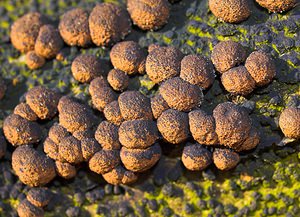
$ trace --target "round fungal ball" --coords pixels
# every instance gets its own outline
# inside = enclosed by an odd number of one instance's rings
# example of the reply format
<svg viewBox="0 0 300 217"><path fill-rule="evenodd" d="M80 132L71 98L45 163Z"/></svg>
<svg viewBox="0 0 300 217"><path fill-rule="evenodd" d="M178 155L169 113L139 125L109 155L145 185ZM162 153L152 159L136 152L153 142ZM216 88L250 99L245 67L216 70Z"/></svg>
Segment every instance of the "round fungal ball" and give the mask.
<svg viewBox="0 0 300 217"><path fill-rule="evenodd" d="M44 185L48 183L56 176L54 162L49 158L47 158L45 154L34 149L28 146L24 145L19 147L13 152L12 157L12 167L16 174L23 183L30 186L40 186Z"/></svg>
<svg viewBox="0 0 300 217"><path fill-rule="evenodd" d="M47 137L44 142L43 145L43 149L46 155L52 159L55 160L63 160L61 161L65 160L59 155L58 148L58 144L54 143L49 137Z"/></svg>
<svg viewBox="0 0 300 217"><path fill-rule="evenodd" d="M229 92L235 95L247 95L251 93L254 90L255 86L255 82L247 70L244 66L238 66L240 67L235 67L223 73L221 77L221 81L225 89Z"/></svg>
<svg viewBox="0 0 300 217"><path fill-rule="evenodd" d="M129 84L129 76L124 72L120 70L116 69L113 69L109 71L107 78L108 82L112 88L116 91L122 91L126 90Z"/></svg>
<svg viewBox="0 0 300 217"><path fill-rule="evenodd" d="M32 12L24 15L15 21L12 26L10 35L11 41L14 47L23 53L27 53L29 51L34 50L34 48L35 42L38 36L40 28L45 24L48 22L46 17L37 12Z"/></svg>
<svg viewBox="0 0 300 217"><path fill-rule="evenodd" d="M198 86L191 84L178 77L173 78L169 79L162 84L159 89L159 92L170 108L176 109L182 111L189 111L200 106L202 101L203 95L202 91L201 90Z"/></svg>
<svg viewBox="0 0 300 217"><path fill-rule="evenodd" d="M151 99L151 107L154 118L157 119L162 113L163 112L168 109L169 109L169 107L167 103L163 98L161 95L162 94L157 93L159 94L157 94L153 97Z"/></svg>
<svg viewBox="0 0 300 217"><path fill-rule="evenodd" d="M59 51L60 51L63 46L63 41L59 33L58 29L51 25L45 25L40 28L40 30L38 36L35 43L35 50L36 54L45 58L48 59L54 58Z"/></svg>
<svg viewBox="0 0 300 217"><path fill-rule="evenodd" d="M83 157L81 149L81 144L79 140L72 136L68 136L68 137L63 138L59 144L58 145L58 151L60 156L69 163L73 164L77 164L83 162Z"/></svg>
<svg viewBox="0 0 300 217"><path fill-rule="evenodd" d="M213 161L216 167L221 170L229 170L235 167L239 163L240 159L240 158L239 154L231 150L227 149L222 149L216 148L213 153Z"/></svg>
<svg viewBox="0 0 300 217"><path fill-rule="evenodd" d="M158 138L158 130L155 122L154 121L146 120L134 120L130 121L126 121L121 124L119 130L119 140L122 145L127 148L132 149L143 149L147 148L155 143Z"/></svg>
<svg viewBox="0 0 300 217"><path fill-rule="evenodd" d="M57 124L52 125L52 126L49 130L48 135L49 137L54 143L59 144L63 138L67 137L68 135L69 137L69 134L67 130L59 124L55 123Z"/></svg>
<svg viewBox="0 0 300 217"><path fill-rule="evenodd" d="M28 104L24 103L21 103L17 105L14 110L14 114L18 115L23 118L28 120L29 121L35 121L39 118L38 117L30 107Z"/></svg>
<svg viewBox="0 0 300 217"><path fill-rule="evenodd" d="M81 140L81 144L82 154L85 161L89 161L92 156L97 152L101 150L101 147L99 143L93 138L84 138Z"/></svg>
<svg viewBox="0 0 300 217"><path fill-rule="evenodd" d="M131 74L138 73L142 74L146 71L145 70L146 52L139 46L139 44L133 41L123 41L125 42L120 42L113 46L110 52L110 57L112 64L115 68L120 70L130 75Z"/></svg>
<svg viewBox="0 0 300 217"><path fill-rule="evenodd" d="M1 135L0 136L0 159L5 156L7 145L5 138Z"/></svg>
<svg viewBox="0 0 300 217"><path fill-rule="evenodd" d="M47 205L50 201L52 197L52 195L50 191L46 188L42 188L38 187L40 188L31 188L28 193L27 196L27 200L32 204L38 207L43 207Z"/></svg>
<svg viewBox="0 0 300 217"><path fill-rule="evenodd" d="M120 163L120 159L119 150L102 150L98 152L91 158L89 162L89 166L90 170L98 174L104 174L111 171L113 169L117 167Z"/></svg>
<svg viewBox="0 0 300 217"><path fill-rule="evenodd" d="M4 134L7 140L14 146L19 146L27 144L33 144L39 142L41 138L42 134L40 126L36 123L35 122L31 122L15 114L11 114L4 120L3 127Z"/></svg>
<svg viewBox="0 0 300 217"><path fill-rule="evenodd" d="M118 101L116 100L106 105L103 111L103 113L106 119L110 122L118 126L124 121L119 107Z"/></svg>
<svg viewBox="0 0 300 217"><path fill-rule="evenodd" d="M290 107L292 108L286 108L281 114L279 120L279 124L280 128L286 137L290 138L299 139L300 139L300 109L298 108L294 108Z"/></svg>
<svg viewBox="0 0 300 217"><path fill-rule="evenodd" d="M103 149L116 150L120 149L120 145L118 133L118 126L115 125L107 121L104 121L100 123L95 133L95 137L97 141L101 144L101 146Z"/></svg>
<svg viewBox="0 0 300 217"><path fill-rule="evenodd" d="M60 97L60 95L54 91L46 88L42 86L38 86L33 88L26 93L26 102L38 117L43 120L46 119L50 119L54 117L56 115L57 111L57 107Z"/></svg>
<svg viewBox="0 0 300 217"><path fill-rule="evenodd" d="M108 84L106 80L102 77L99 77L95 79L90 83L89 90L90 93L92 98L92 102L95 108L99 110L99 111L103 111L107 104L108 104L116 100L117 99L117 95L113 90Z"/></svg>
<svg viewBox="0 0 300 217"><path fill-rule="evenodd" d="M155 165L157 163L161 156L161 150L160 145L156 144L154 145L149 147L145 149L129 149L125 147L122 147L120 153L121 160L125 167L127 169L134 172L143 172L149 169Z"/></svg>
<svg viewBox="0 0 300 217"><path fill-rule="evenodd" d="M218 72L223 73L236 66L237 66L245 61L247 57L247 55L246 51L242 45L236 42L230 41L223 41L221 42L220 42L213 48L211 56L211 59L215 67Z"/></svg>
<svg viewBox="0 0 300 217"><path fill-rule="evenodd" d="M133 120L137 119L152 120L153 118L152 114L151 107L150 99L142 94L138 91L126 91L119 96L118 100L120 111L122 115L122 117L126 120Z"/></svg>
<svg viewBox="0 0 300 217"><path fill-rule="evenodd" d="M215 131L215 122L214 118L210 115L206 114L204 111L200 110L193 110L195 111L191 111L188 115L189 117L189 121L190 131L193 137L198 143L206 145L214 145L218 143L218 137Z"/></svg>
<svg viewBox="0 0 300 217"><path fill-rule="evenodd" d="M251 127L251 121L249 116L243 108L229 102L219 104L214 110L213 113L213 117L215 118L216 126L216 132L218 136L219 142L221 145L229 147L234 149L237 148L246 140L250 133Z"/></svg>
<svg viewBox="0 0 300 217"><path fill-rule="evenodd" d="M55 163L55 168L58 176L59 176L65 179L71 179L75 177L77 172L75 166L71 165L70 163L57 161Z"/></svg>
<svg viewBox="0 0 300 217"><path fill-rule="evenodd" d="M89 27L91 35L92 41L98 46L107 46L124 39L126 35L128 35L131 30L131 24L129 16L126 10L115 4L111 3L102 3L96 5L91 12L89 18Z"/></svg>
<svg viewBox="0 0 300 217"><path fill-rule="evenodd" d="M104 73L103 68L100 62L96 56L89 54L81 54L74 59L71 66L71 69L73 77L78 81L82 83L88 83L97 77L102 76Z"/></svg>
<svg viewBox="0 0 300 217"><path fill-rule="evenodd" d="M7 88L3 79L2 78L1 76L0 78L0 100L3 99L4 96Z"/></svg>
<svg viewBox="0 0 300 217"><path fill-rule="evenodd" d="M59 25L59 31L61 36L65 42L67 44L71 46L77 46L84 47L88 46L92 42L90 34L88 19L89 15L88 12L83 9L79 8L75 8L64 13L60 20Z"/></svg>
<svg viewBox="0 0 300 217"><path fill-rule="evenodd" d="M125 184L126 185L133 183L137 180L137 176L131 171L126 170L123 166L117 166L117 167L111 170L110 172L103 174L103 178L109 183L113 185Z"/></svg>
<svg viewBox="0 0 300 217"><path fill-rule="evenodd" d="M211 62L205 58L201 56L195 55L188 55L183 58L181 62L181 66L180 77L184 80L190 83L198 86L203 89L206 89L212 85L215 79L214 68Z"/></svg>
<svg viewBox="0 0 300 217"><path fill-rule="evenodd" d="M165 111L161 114L161 115L157 120L157 126L159 131L167 142L174 144L178 144L185 141L189 136L189 123L188 116L186 113L178 111L179 110L170 109Z"/></svg>
<svg viewBox="0 0 300 217"><path fill-rule="evenodd" d="M19 204L17 208L17 212L19 217L44 217L44 212L42 208L38 207L37 207L32 204L26 199L22 200L20 204Z"/></svg>
<svg viewBox="0 0 300 217"><path fill-rule="evenodd" d="M26 55L26 64L28 67L29 68L33 70L40 68L44 65L46 61L44 57L37 55L35 51L29 51Z"/></svg>
<svg viewBox="0 0 300 217"><path fill-rule="evenodd" d="M287 11L291 9L296 6L297 0L256 0L257 3L263 7L267 9L271 12L281 13L285 11Z"/></svg>
<svg viewBox="0 0 300 217"><path fill-rule="evenodd" d="M92 110L87 106L78 102L75 99L65 96L59 100L58 108L59 112L59 119L60 125L72 133L76 131L85 131L86 129L90 129L94 126L95 122L95 117L93 114Z"/></svg>
<svg viewBox="0 0 300 217"><path fill-rule="evenodd" d="M109 87L109 84L106 79L102 76L98 77L92 80L89 86L89 93L92 95L90 96L96 95L100 88L105 87Z"/></svg>
<svg viewBox="0 0 300 217"><path fill-rule="evenodd" d="M200 171L206 169L212 162L212 155L210 151L209 151L201 145L196 143L197 144L189 144L184 147L181 159L185 167L189 170L196 171Z"/></svg>
<svg viewBox="0 0 300 217"><path fill-rule="evenodd" d="M213 14L218 18L223 21L230 23L239 23L245 20L249 17L251 13L250 6L247 0L209 0L209 7Z"/></svg>
<svg viewBox="0 0 300 217"><path fill-rule="evenodd" d="M263 86L268 84L272 81L276 74L276 68L275 64L270 55L262 51L255 51L250 54L246 60L245 65L245 66L252 77L254 79L257 86Z"/></svg>
<svg viewBox="0 0 300 217"><path fill-rule="evenodd" d="M146 72L151 80L155 83L159 83L163 81L173 77L178 76L180 72L181 62L181 61L184 56L180 50L174 47L169 46L171 47L156 47L158 48L152 50L147 57L146 62Z"/></svg>
<svg viewBox="0 0 300 217"><path fill-rule="evenodd" d="M251 150L255 148L256 148L260 141L260 137L258 131L257 132L256 128L252 127L250 131L250 133L246 140L237 148L233 149L238 152Z"/></svg>
<svg viewBox="0 0 300 217"><path fill-rule="evenodd" d="M168 22L168 19L170 14L170 10L168 0L128 0L127 3L127 8L132 20L133 20L134 24L136 25L143 30L158 30Z"/></svg>

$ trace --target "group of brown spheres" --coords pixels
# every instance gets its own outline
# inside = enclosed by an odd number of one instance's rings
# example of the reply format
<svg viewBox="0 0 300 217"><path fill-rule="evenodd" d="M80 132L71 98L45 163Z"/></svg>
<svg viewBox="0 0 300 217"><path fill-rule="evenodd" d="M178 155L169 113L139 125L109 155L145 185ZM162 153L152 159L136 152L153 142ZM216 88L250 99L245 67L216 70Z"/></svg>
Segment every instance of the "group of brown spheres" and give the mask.
<svg viewBox="0 0 300 217"><path fill-rule="evenodd" d="M50 182L57 175L66 179L75 178L77 166L84 162L88 163L90 170L101 175L109 184L130 184L136 181L139 173L146 171L155 165L161 157L162 151L157 141L161 139L170 144L185 144L181 159L186 168L193 171L205 170L212 162L219 170L228 170L234 168L240 160L238 153L254 149L260 141L258 130L252 126L251 120L245 109L230 102L220 103L210 115L200 109L203 98L202 90L210 88L215 79L215 70L220 74L223 87L233 95L249 95L256 87L265 86L272 81L276 73L275 65L269 54L256 50L249 55L239 43L231 41L220 42L214 48L211 55L211 60L199 55L184 55L179 49L170 46L165 47L152 44L148 48L148 53L135 42L131 41L117 42L121 40L130 32L131 22L126 11L114 4L104 3L96 5L90 14L78 8L66 12L61 18L58 29L51 25L43 15L35 12L23 16L14 23L11 30L11 41L16 48L26 54L27 64L32 69L39 68L45 63L45 59L57 58L64 42L71 46L85 47L93 43L99 46L109 46L115 44L110 51L110 59L114 69L110 70L107 76L103 70L102 64L96 56L85 54L80 55L74 59L71 68L74 78L81 83L90 83L89 90L92 100L93 107L103 113L106 120L99 124L92 109L71 97L63 96L42 86L34 87L25 94L25 101L16 106L13 113L6 118L3 125L4 137L0 135L0 157L5 156L6 140L16 148L12 156L12 165L16 174L22 182L30 186L42 186ZM127 0L127 8L133 23L144 30L157 30L165 24L169 16L169 3L165 0ZM46 188L33 188L19 205L18 212L20 216L25 216L29 213L43 215L43 207L50 201ZM286 108L280 116L279 125L286 138L300 139L300 108ZM160 89L151 99L137 91L127 91L130 76L145 73ZM58 113L58 121L50 129L47 137L43 142L43 151L33 147L43 139L43 129L37 121L52 120ZM257 2L271 11L283 11L293 4L293 1L282 1L274 6L273 1ZM215 2L210 0L209 5L212 12L217 16ZM6 89L1 78L0 81L0 100ZM219 7L228 6L220 0ZM244 5L237 3L237 7ZM242 0L236 2L246 3Z"/></svg>

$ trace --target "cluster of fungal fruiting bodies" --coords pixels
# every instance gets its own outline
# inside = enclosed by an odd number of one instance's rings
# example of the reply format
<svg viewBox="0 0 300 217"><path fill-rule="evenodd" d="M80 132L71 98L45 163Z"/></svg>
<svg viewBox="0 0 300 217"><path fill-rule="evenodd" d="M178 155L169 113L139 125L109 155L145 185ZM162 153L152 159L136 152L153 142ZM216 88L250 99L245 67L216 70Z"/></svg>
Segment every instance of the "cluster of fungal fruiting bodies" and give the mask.
<svg viewBox="0 0 300 217"><path fill-rule="evenodd" d="M52 194L48 189L44 188L31 188L27 194L26 198L21 201L17 208L17 212L19 216L20 217L21 217L36 216L34 217L44 216L44 214L43 207L47 206L52 198Z"/></svg>
<svg viewBox="0 0 300 217"><path fill-rule="evenodd" d="M253 51L247 58L247 53L243 47L243 46L236 42L230 41L224 41L219 43L214 47L212 52L211 59L216 69L221 75L221 81L223 85L226 90L234 95L248 95L253 91L255 87L259 87L264 86L270 83L273 79L276 74L276 68L275 64L270 55L262 51Z"/></svg>
<svg viewBox="0 0 300 217"><path fill-rule="evenodd" d="M209 0L209 7L211 11L216 17L225 22L232 23L237 23L241 22L245 20L251 15L251 11L250 2L249 0ZM296 0L256 0L257 3L271 12L281 13L285 11L289 10L296 6Z"/></svg>
<svg viewBox="0 0 300 217"><path fill-rule="evenodd" d="M45 63L47 59L57 58L59 61L63 58L60 54L60 50L64 47L64 42L70 46L86 47L92 44L99 46L109 46L125 38L131 32L131 22L130 17L137 26L144 30L157 30L168 22L170 8L168 0L160 0L156 1L150 0L131 0L126 2L128 11L117 5L112 3L102 3L95 6L90 13L84 9L78 8L70 10L63 14L57 28L51 25L47 17L37 12L32 12L25 15L20 18L13 23L10 36L13 46L21 52L26 54L26 64L31 69L36 69L42 67Z"/></svg>

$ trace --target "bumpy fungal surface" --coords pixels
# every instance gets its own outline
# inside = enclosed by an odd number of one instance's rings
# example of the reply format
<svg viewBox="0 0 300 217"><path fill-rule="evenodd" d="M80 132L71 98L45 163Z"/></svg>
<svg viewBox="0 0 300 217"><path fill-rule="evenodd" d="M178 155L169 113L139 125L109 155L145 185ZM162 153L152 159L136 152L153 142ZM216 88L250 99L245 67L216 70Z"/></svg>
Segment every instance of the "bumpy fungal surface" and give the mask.
<svg viewBox="0 0 300 217"><path fill-rule="evenodd" d="M74 166L69 163L65 162L55 161L55 167L57 175L65 179L71 179L75 177L77 173L75 166Z"/></svg>
<svg viewBox="0 0 300 217"><path fill-rule="evenodd" d="M223 21L230 23L239 23L245 20L250 16L251 12L249 2L246 0L209 0L208 5L209 3L209 8L216 17Z"/></svg>
<svg viewBox="0 0 300 217"><path fill-rule="evenodd" d="M83 157L85 161L89 161L92 156L97 152L101 150L101 145L98 143L96 139L92 138L85 138L81 140L81 148Z"/></svg>
<svg viewBox="0 0 300 217"><path fill-rule="evenodd" d="M149 77L153 82L157 83L161 83L161 82L173 77L178 76L180 72L180 61L182 60L183 56L182 52L178 49L174 47L170 46L166 47L158 47L153 49L149 54L146 59L146 72Z"/></svg>
<svg viewBox="0 0 300 217"><path fill-rule="evenodd" d="M7 144L4 137L0 134L0 159L5 156L7 145Z"/></svg>
<svg viewBox="0 0 300 217"><path fill-rule="evenodd" d="M215 118L216 128L216 132L218 136L219 142L221 145L235 149L239 147L248 137L251 129L251 121L248 115L244 109L234 104L229 102L219 104L214 110L213 113L213 117Z"/></svg>
<svg viewBox="0 0 300 217"><path fill-rule="evenodd" d="M254 79L257 86L263 86L268 84L272 81L276 74L276 67L274 62L271 56L268 54L262 51L255 51L250 54L246 60L245 65L245 66L252 77Z"/></svg>
<svg viewBox="0 0 300 217"><path fill-rule="evenodd" d="M0 75L0 101L4 96L7 88L4 81L2 77Z"/></svg>
<svg viewBox="0 0 300 217"><path fill-rule="evenodd" d="M91 109L87 106L78 102L75 99L65 96L59 100L58 108L59 114L59 119L60 125L64 127L68 131L72 133L79 130L83 131L85 130L93 127L95 123L95 118L93 114Z"/></svg>
<svg viewBox="0 0 300 217"><path fill-rule="evenodd" d="M26 55L26 64L28 67L29 68L33 70L40 68L44 65L46 61L44 57L40 56L34 51L29 51Z"/></svg>
<svg viewBox="0 0 300 217"><path fill-rule="evenodd" d="M14 47L23 53L27 53L29 51L34 50L34 48L35 42L38 36L40 28L45 24L48 22L47 18L45 17L41 14L37 12L31 12L24 15L15 21L11 27L10 39Z"/></svg>
<svg viewBox="0 0 300 217"><path fill-rule="evenodd" d="M290 108L286 108L281 114L279 120L279 124L280 128L286 137L290 138L299 139L300 139L300 110L299 108L295 108L291 107Z"/></svg>
<svg viewBox="0 0 300 217"><path fill-rule="evenodd" d="M101 150L95 154L90 160L89 162L89 166L90 170L96 173L100 174L104 174L109 172L113 169L117 167L120 163L120 159L119 150Z"/></svg>
<svg viewBox="0 0 300 217"><path fill-rule="evenodd" d="M100 111L103 111L106 105L116 100L117 99L117 95L109 85L107 81L102 77L97 77L90 83L89 90L90 94L91 94L93 106Z"/></svg>
<svg viewBox="0 0 300 217"><path fill-rule="evenodd" d="M40 141L42 135L40 126L36 123L35 122L31 122L15 114L11 114L4 120L3 127L3 131L6 138L13 146L19 146L28 144L32 144L36 143Z"/></svg>
<svg viewBox="0 0 300 217"><path fill-rule="evenodd" d="M54 58L61 49L62 49L63 45L63 41L58 30L52 25L45 25L40 28L38 36L36 40L34 49L37 55L41 56L47 59L49 59Z"/></svg>
<svg viewBox="0 0 300 217"><path fill-rule="evenodd" d="M42 207L47 206L50 201L52 197L52 195L50 191L46 188L39 187L37 188L31 188L28 193L27 196L27 200L32 204L38 207Z"/></svg>
<svg viewBox="0 0 300 217"><path fill-rule="evenodd" d="M189 124L188 115L185 113L177 110L171 109L167 109L169 110L164 111L161 115L157 120L157 126L159 131L164 139L168 142L172 144L178 144L185 141L189 136Z"/></svg>
<svg viewBox="0 0 300 217"><path fill-rule="evenodd" d="M68 132L64 127L57 123L56 123L54 124L53 124L51 128L49 130L48 135L51 140L57 144L61 142L62 139L70 135L69 134Z"/></svg>
<svg viewBox="0 0 300 217"><path fill-rule="evenodd" d="M209 151L201 145L196 143L197 144L188 144L184 147L181 159L184 165L188 170L197 171L203 170L209 166L212 162L212 155L210 151Z"/></svg>
<svg viewBox="0 0 300 217"><path fill-rule="evenodd" d="M209 60L204 57L197 55L188 55L183 58L181 62L181 66L180 77L184 80L192 84L197 85L201 88L203 89L207 89L208 88L213 84L215 77L213 65Z"/></svg>
<svg viewBox="0 0 300 217"><path fill-rule="evenodd" d="M179 77L174 77L176 78L171 78L166 81L160 86L159 91L159 92L170 108L176 109L182 111L189 111L200 106L202 101L203 95L201 90L198 86L191 84L188 82L184 80Z"/></svg>
<svg viewBox="0 0 300 217"><path fill-rule="evenodd" d="M243 143L238 147L234 149L235 151L239 152L244 151L248 151L253 149L257 147L260 141L260 136L258 130L256 128L252 127L250 131L249 135Z"/></svg>
<svg viewBox="0 0 300 217"><path fill-rule="evenodd" d="M125 38L126 34L127 36L131 30L131 24L129 16L126 10L115 4L111 3L102 3L96 5L91 12L89 18L89 25L90 33L93 43L99 46L107 46L117 42Z"/></svg>
<svg viewBox="0 0 300 217"><path fill-rule="evenodd" d="M145 70L146 52L141 48L137 42L131 41L123 41L125 42L120 42L114 45L111 50L110 53L110 59L114 67L130 75L131 74L138 73L142 74L146 71Z"/></svg>
<svg viewBox="0 0 300 217"><path fill-rule="evenodd" d="M238 164L240 160L240 155L235 152L229 149L222 149L216 148L213 153L213 161L216 167L221 170L229 170L234 168Z"/></svg>
<svg viewBox="0 0 300 217"><path fill-rule="evenodd" d="M114 124L107 121L102 121L99 125L95 133L95 138L100 144L103 149L112 150L116 150L120 149L120 145L118 133L118 126L114 125Z"/></svg>
<svg viewBox="0 0 300 217"><path fill-rule="evenodd" d="M43 150L45 154L49 157L54 160L65 161L62 156L60 156L58 149L58 143L56 143L48 137L49 138L46 138L43 144Z"/></svg>
<svg viewBox="0 0 300 217"><path fill-rule="evenodd" d="M54 91L46 88L42 86L38 86L33 88L26 93L26 102L39 118L43 120L46 119L50 119L54 117L56 115L58 102L60 98L60 95Z"/></svg>
<svg viewBox="0 0 300 217"><path fill-rule="evenodd" d="M25 200L22 200L20 204L19 204L17 208L17 212L19 216L20 217L42 217L44 216L44 212L42 208L38 207L37 207L29 202L27 199L23 199Z"/></svg>
<svg viewBox="0 0 300 217"><path fill-rule="evenodd" d="M124 121L124 120L121 113L119 105L117 100L114 101L106 105L103 111L103 113L106 119L110 122L118 126Z"/></svg>
<svg viewBox="0 0 300 217"><path fill-rule="evenodd" d="M251 76L246 67L242 66L238 66L230 69L222 74L221 79L223 85L226 90L234 95L247 95L251 93L254 90L255 86L255 81Z"/></svg>
<svg viewBox="0 0 300 217"><path fill-rule="evenodd" d="M215 125L215 121L213 117L213 116L206 114L204 111L200 110L195 110L188 113L189 120L189 128L192 135L195 140L199 143L205 145L214 145L218 143L218 137L215 131L216 126Z"/></svg>
<svg viewBox="0 0 300 217"><path fill-rule="evenodd" d="M152 120L153 118L151 107L150 99L142 94L138 91L127 91L123 93L119 96L118 100L120 111L124 120L133 120L137 119Z"/></svg>
<svg viewBox="0 0 300 217"><path fill-rule="evenodd" d="M128 0L127 3L127 8L132 20L133 20L134 24L136 25L143 30L155 30L159 29L168 22L168 20L170 12L169 4L167 0Z"/></svg>
<svg viewBox="0 0 300 217"><path fill-rule="evenodd" d="M230 40L228 41L224 41L220 42L215 46L214 47L211 54L211 59L217 71L222 74L223 73L234 67L239 65L245 61L247 57L247 53L242 45L236 42Z"/></svg>
<svg viewBox="0 0 300 217"><path fill-rule="evenodd" d="M257 3L261 6L267 9L271 12L281 13L289 10L296 6L297 0L256 0Z"/></svg>
<svg viewBox="0 0 300 217"><path fill-rule="evenodd" d="M14 114L18 115L23 118L28 120L29 121L35 121L39 118L38 117L30 107L27 103L21 103L17 105L14 110Z"/></svg>
<svg viewBox="0 0 300 217"><path fill-rule="evenodd" d="M92 43L92 42L90 34L89 25L88 21L89 15L84 9L80 8L74 8L64 13L61 18L59 24L59 31L61 36L65 42L67 44L71 46L76 46L85 47Z"/></svg>
<svg viewBox="0 0 300 217"><path fill-rule="evenodd" d="M96 56L89 54L81 54L74 59L72 63L71 69L73 77L78 81L82 83L88 83L97 77L101 76L104 74L103 67L99 60Z"/></svg>
<svg viewBox="0 0 300 217"><path fill-rule="evenodd" d="M79 140L72 136L68 136L68 137L63 138L59 144L58 145L58 150L59 154L63 159L69 163L73 164L77 164L82 162L83 161L83 157L81 149L81 144Z"/></svg>
<svg viewBox="0 0 300 217"><path fill-rule="evenodd" d="M149 169L155 165L160 158L161 156L161 150L160 145L156 144L154 145L149 147L145 149L129 149L125 147L122 147L120 152L120 156L121 160L125 167L127 169L134 172L143 172Z"/></svg>
<svg viewBox="0 0 300 217"><path fill-rule="evenodd" d="M24 145L19 147L13 152L12 159L12 167L16 174L23 183L30 186L41 186L46 184L50 182L56 175L54 162L43 153L34 149L29 146Z"/></svg>
<svg viewBox="0 0 300 217"><path fill-rule="evenodd" d="M133 172L125 169L123 166L120 165L113 169L109 172L102 175L105 180L106 181L111 184L114 185L124 184L127 185L133 183L138 179L137 175Z"/></svg>
<svg viewBox="0 0 300 217"><path fill-rule="evenodd" d="M120 70L116 69L113 69L109 71L107 78L108 82L112 88L116 91L122 91L126 90L129 84L129 76L124 72Z"/></svg>
<svg viewBox="0 0 300 217"><path fill-rule="evenodd" d="M154 97L151 97L151 107L154 119L157 119L162 113L163 112L168 109L170 108L167 103L163 98L161 95L162 94L157 93Z"/></svg>
<svg viewBox="0 0 300 217"><path fill-rule="evenodd" d="M126 121L121 124L118 132L119 134L119 140L122 145L127 148L136 149L143 149L147 148L155 143L158 138L158 130L155 122L154 121L146 120L133 120L131 121Z"/></svg>

